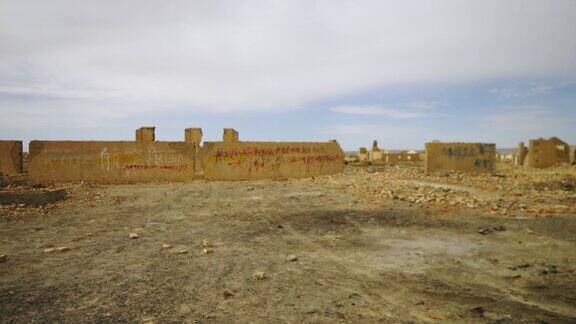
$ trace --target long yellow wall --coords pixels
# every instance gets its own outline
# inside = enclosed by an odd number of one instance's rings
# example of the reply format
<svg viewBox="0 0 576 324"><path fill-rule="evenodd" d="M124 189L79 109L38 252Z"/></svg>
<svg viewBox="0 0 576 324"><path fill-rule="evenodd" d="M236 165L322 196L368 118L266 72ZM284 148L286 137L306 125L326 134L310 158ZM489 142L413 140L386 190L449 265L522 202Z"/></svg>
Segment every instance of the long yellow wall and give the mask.
<svg viewBox="0 0 576 324"><path fill-rule="evenodd" d="M344 165L344 154L338 143L333 141L321 143L317 142L205 142L203 147L202 158L204 170L204 174L207 179L225 180L267 179L300 178L339 173L343 171Z"/></svg>
<svg viewBox="0 0 576 324"><path fill-rule="evenodd" d="M118 183L152 181L184 181L196 179L196 146L186 142L168 142L96 141L31 141L28 170L30 179L46 181L84 181L110 183Z"/></svg>

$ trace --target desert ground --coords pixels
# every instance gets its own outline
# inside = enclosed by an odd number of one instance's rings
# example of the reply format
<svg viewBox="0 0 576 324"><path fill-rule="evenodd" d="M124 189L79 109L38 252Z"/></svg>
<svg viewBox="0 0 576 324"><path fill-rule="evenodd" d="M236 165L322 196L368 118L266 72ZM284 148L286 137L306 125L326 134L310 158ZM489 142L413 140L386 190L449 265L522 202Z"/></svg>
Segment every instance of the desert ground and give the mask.
<svg viewBox="0 0 576 324"><path fill-rule="evenodd" d="M122 185L54 184L68 188L67 200L43 207L0 206L0 253L7 256L0 264L0 322L200 322L313 322L318 323L353 322L419 323L423 322L576 323L576 166L563 166L531 173L502 164L495 175L465 175L457 173L425 174L421 165L348 167L343 174L309 179L220 182L158 183Z"/></svg>

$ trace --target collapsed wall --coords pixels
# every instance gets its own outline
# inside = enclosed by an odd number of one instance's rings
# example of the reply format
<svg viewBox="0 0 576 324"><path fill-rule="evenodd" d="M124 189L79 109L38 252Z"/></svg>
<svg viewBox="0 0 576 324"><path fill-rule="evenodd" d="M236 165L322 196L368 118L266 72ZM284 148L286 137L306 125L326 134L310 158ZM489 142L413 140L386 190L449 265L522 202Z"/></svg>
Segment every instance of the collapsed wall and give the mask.
<svg viewBox="0 0 576 324"><path fill-rule="evenodd" d="M14 175L19 174L23 172L23 150L22 141L2 140L0 143L0 175Z"/></svg>
<svg viewBox="0 0 576 324"><path fill-rule="evenodd" d="M339 173L343 171L344 165L344 154L338 143L332 142L205 142L203 149L203 158L204 174L207 179L220 180L230 180L300 178Z"/></svg>
<svg viewBox="0 0 576 324"><path fill-rule="evenodd" d="M547 140L542 138L529 141L529 147L526 159L526 166L533 168L548 168L563 163L570 163L570 146L565 142L556 137L553 137Z"/></svg>
<svg viewBox="0 0 576 324"><path fill-rule="evenodd" d="M451 143L431 142L426 144L426 158L425 162L426 168L426 172L445 171L475 172L480 173L491 172L495 171L496 148L496 144L476 143L461 143L457 142Z"/></svg>

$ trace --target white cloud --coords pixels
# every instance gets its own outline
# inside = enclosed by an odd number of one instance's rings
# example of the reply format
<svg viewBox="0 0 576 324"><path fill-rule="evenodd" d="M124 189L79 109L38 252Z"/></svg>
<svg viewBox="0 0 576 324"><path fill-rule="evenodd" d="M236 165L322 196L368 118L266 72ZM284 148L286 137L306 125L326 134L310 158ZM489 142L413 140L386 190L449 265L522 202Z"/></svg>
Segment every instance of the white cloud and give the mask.
<svg viewBox="0 0 576 324"><path fill-rule="evenodd" d="M390 117L395 118L414 118L421 117L422 113L406 111L396 108L392 108L373 106L339 106L330 108L331 111L341 113L347 114L366 115L378 115Z"/></svg>
<svg viewBox="0 0 576 324"><path fill-rule="evenodd" d="M561 116L553 110L539 105L525 105L523 106L500 107L492 109L492 113L482 119L485 126L493 129L513 132L524 131L552 131L570 123L576 122L573 117L565 116Z"/></svg>
<svg viewBox="0 0 576 324"><path fill-rule="evenodd" d="M554 87L547 85L533 85L529 87L520 88L522 87L513 86L505 88L491 89L490 93L506 98L523 98L537 96L542 96L547 95L551 93Z"/></svg>
<svg viewBox="0 0 576 324"><path fill-rule="evenodd" d="M36 119L59 111L59 120L94 122L115 116L138 116L142 111L171 112L175 111L212 112L275 111L382 86L412 83L471 81L490 78L534 76L539 77L574 76L576 72L576 38L574 34L576 4L573 0L542 1L538 0L482 1L357 1L322 0L280 1L149 1L4 0L0 4L0 87L4 96L35 97L33 102L18 101L19 113ZM415 103L413 107L371 108L364 112L406 118L417 117L422 111L406 112L406 108L426 108ZM12 101L1 101L0 111L11 109ZM60 110L53 99L70 100ZM91 112L92 107L98 107L111 113Z"/></svg>

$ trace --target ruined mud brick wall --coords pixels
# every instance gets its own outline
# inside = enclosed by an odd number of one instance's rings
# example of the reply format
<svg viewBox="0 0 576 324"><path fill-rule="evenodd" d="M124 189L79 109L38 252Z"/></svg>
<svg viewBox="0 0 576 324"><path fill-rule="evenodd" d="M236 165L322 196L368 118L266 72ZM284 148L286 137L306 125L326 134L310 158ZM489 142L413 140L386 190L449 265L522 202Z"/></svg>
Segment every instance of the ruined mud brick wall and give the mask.
<svg viewBox="0 0 576 324"><path fill-rule="evenodd" d="M383 159L387 165L393 165L399 163L413 163L420 162L422 161L420 155L421 154L415 153L402 152L400 153L388 153L383 156Z"/></svg>
<svg viewBox="0 0 576 324"><path fill-rule="evenodd" d="M555 137L548 139L529 140L529 147L527 159L527 166L533 168L546 168L563 163L570 163L570 146L565 142Z"/></svg>
<svg viewBox="0 0 576 324"><path fill-rule="evenodd" d="M384 163L384 152L380 151L369 151L369 161L374 164L377 164Z"/></svg>
<svg viewBox="0 0 576 324"><path fill-rule="evenodd" d="M204 174L207 179L220 180L274 179L299 178L340 173L344 168L344 153L337 142L316 143L312 142L205 142L203 148L203 156Z"/></svg>
<svg viewBox="0 0 576 324"><path fill-rule="evenodd" d="M195 145L185 142L129 141L30 141L28 172L30 179L44 181L85 181L107 183L123 183L147 181L183 181L195 179L196 175L194 162L196 154Z"/></svg>
<svg viewBox="0 0 576 324"><path fill-rule="evenodd" d="M14 175L19 174L23 172L23 147L21 141L0 141L0 174L5 175Z"/></svg>
<svg viewBox="0 0 576 324"><path fill-rule="evenodd" d="M529 150L526 147L524 143L525 142L520 142L518 145L517 151L515 157L515 165L518 166L523 166L528 155Z"/></svg>
<svg viewBox="0 0 576 324"><path fill-rule="evenodd" d="M359 162L367 162L368 160L369 154L367 149L363 147L362 146L359 150L358 158L359 156Z"/></svg>
<svg viewBox="0 0 576 324"><path fill-rule="evenodd" d="M496 151L496 144L474 143L449 143L433 142L431 143L426 143L426 158L425 163L427 172L444 171L476 172L478 173L493 172L495 167Z"/></svg>

